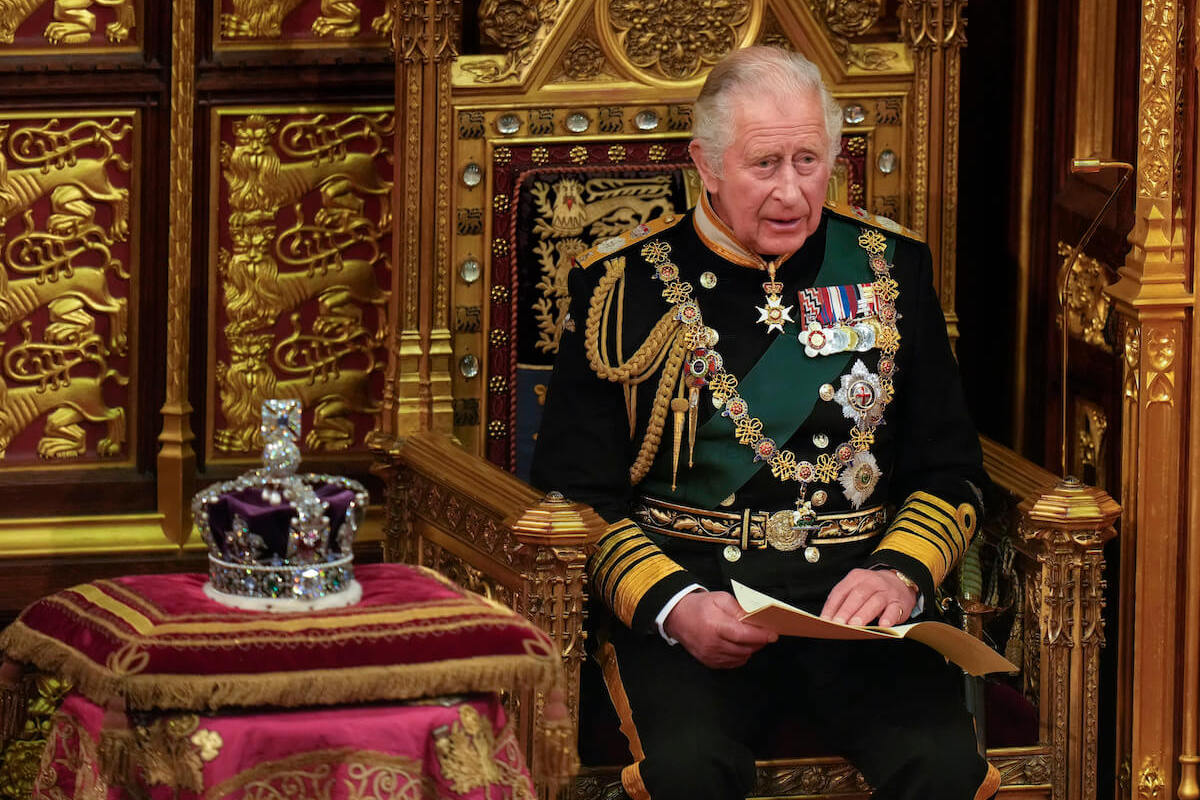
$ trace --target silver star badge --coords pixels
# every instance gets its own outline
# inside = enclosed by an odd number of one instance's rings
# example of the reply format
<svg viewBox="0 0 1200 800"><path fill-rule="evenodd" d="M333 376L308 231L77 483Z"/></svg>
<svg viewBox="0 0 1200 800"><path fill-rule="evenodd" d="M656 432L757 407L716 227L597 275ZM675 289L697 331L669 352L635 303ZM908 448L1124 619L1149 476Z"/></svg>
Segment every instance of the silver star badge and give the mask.
<svg viewBox="0 0 1200 800"><path fill-rule="evenodd" d="M765 323L769 332L783 332L783 323L795 321L790 316L793 306L782 307L781 298L777 295L767 297L765 306L755 308L761 313L757 322Z"/></svg>

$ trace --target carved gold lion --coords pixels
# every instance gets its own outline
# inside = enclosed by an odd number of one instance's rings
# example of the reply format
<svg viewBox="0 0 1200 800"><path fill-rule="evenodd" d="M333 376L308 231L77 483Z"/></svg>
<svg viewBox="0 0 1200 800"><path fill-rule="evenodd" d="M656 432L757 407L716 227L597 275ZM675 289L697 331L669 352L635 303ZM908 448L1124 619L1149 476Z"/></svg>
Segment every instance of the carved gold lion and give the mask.
<svg viewBox="0 0 1200 800"><path fill-rule="evenodd" d="M16 436L42 415L50 412L46 420L43 437L38 444L38 455L43 458L68 458L82 456L86 449L86 433L80 422L105 423L107 427L106 435L98 442L97 449L100 456L113 456L119 453L125 441L126 430L124 410L119 407L108 407L103 398L103 384L111 379L124 386L129 381L114 370L109 370L99 377L72 377L60 385L23 387L10 390L4 380L0 378L0 458L4 458L9 445Z"/></svg>
<svg viewBox="0 0 1200 800"><path fill-rule="evenodd" d="M277 130L276 122L254 113L235 126L233 146L222 144L220 158L224 177L229 187L228 201L231 211L229 222L231 228L272 221L280 208L293 204L310 192L335 183L343 191L354 191L383 197L391 192L391 183L380 176L375 154L353 152L301 162L283 164L271 141ZM378 228L386 228L390 221L390 204L382 201Z"/></svg>
<svg viewBox="0 0 1200 800"><path fill-rule="evenodd" d="M115 19L106 25L105 31L108 42L119 43L126 41L136 24L136 14L133 0L55 0L53 10L53 21L45 27L44 36L53 44L83 44L89 42L96 29L96 15L89 10L93 5L115 9ZM14 42L16 30L47 0L0 0L0 43L8 44Z"/></svg>

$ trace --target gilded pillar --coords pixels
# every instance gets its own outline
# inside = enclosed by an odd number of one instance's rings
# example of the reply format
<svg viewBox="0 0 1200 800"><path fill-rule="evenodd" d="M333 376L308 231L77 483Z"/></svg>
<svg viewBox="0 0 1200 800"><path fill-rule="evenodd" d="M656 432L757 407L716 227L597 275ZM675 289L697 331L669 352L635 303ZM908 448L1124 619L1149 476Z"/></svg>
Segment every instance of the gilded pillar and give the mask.
<svg viewBox="0 0 1200 800"><path fill-rule="evenodd" d="M914 120L910 150L916 155L910 177L910 227L924 234L932 253L935 282L953 342L958 335L955 295L959 115L960 55L966 40L965 0L902 0L900 11L902 29L913 49L915 75Z"/></svg>
<svg viewBox="0 0 1200 800"><path fill-rule="evenodd" d="M403 434L426 428L451 433L453 421L450 368L453 361L449 326L450 198L451 70L456 55L461 0L396 0L394 39L396 58L397 176L393 196L395 230L393 259L398 274L390 310L396 337L386 375L382 426L385 433Z"/></svg>
<svg viewBox="0 0 1200 800"><path fill-rule="evenodd" d="M1190 432L1189 439L1190 449L1188 513L1186 552L1186 574L1189 581L1185 606L1184 661L1184 677L1182 697L1182 744L1179 758L1180 768L1179 800L1198 800L1200 796L1200 479L1196 478L1200 464L1200 391L1196 391L1200 381L1200 349L1194 346L1191 355ZM1200 80L1200 3L1193 2L1189 10L1191 21L1191 60L1196 73L1193 77ZM1192 251L1193 288L1195 286L1195 271L1200 262L1200 210L1193 199L1190 224ZM1194 149L1192 157L1191 198L1200 197L1200 139L1193 133L1192 144ZM1196 317L1196 302L1193 298L1192 314L1193 325ZM1192 334L1195 343L1196 331L1193 327Z"/></svg>
<svg viewBox="0 0 1200 800"><path fill-rule="evenodd" d="M1043 646L1039 703L1041 740L1054 744L1051 777L1054 798L1080 800L1096 797L1097 774L1098 682L1100 650L1104 643L1103 596L1104 544L1116 534L1113 525L1122 510L1104 490L1087 487L1071 477L1038 495L1029 497L1020 504L1020 540L1039 566L1028 586L1042 612L1038 614L1039 637ZM1072 679L1082 674L1086 680Z"/></svg>
<svg viewBox="0 0 1200 800"><path fill-rule="evenodd" d="M161 410L163 420L157 464L158 511L163 515L163 530L168 539L182 545L190 536L192 525L189 504L194 491L196 459L192 444L194 437L190 424L192 409L188 397L188 388L191 311L193 148L195 33L195 3L175 3L173 10L171 93L171 157L170 166L167 337L165 402Z"/></svg>
<svg viewBox="0 0 1200 800"><path fill-rule="evenodd" d="M1178 76L1188 41L1178 0L1142 0L1141 49L1135 225L1128 238L1131 246L1117 284L1108 290L1123 318L1125 350L1123 404L1121 593L1123 606L1132 609L1121 632L1122 668L1119 680L1122 713L1118 723L1118 758L1129 763L1133 796L1176 797L1175 755L1181 714L1177 692L1184 657L1178 637L1188 584L1182 544L1187 539L1188 499L1185 477L1196 473L1186 465L1188 430L1188 369L1193 331L1193 299L1188 287L1182 176L1182 144L1186 135L1184 81Z"/></svg>

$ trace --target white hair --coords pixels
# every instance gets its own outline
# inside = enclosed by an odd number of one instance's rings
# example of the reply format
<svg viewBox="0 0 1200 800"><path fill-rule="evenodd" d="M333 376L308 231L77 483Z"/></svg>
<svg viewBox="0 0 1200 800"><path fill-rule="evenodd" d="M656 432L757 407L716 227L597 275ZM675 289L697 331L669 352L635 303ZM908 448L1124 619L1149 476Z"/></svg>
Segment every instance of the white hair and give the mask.
<svg viewBox="0 0 1200 800"><path fill-rule="evenodd" d="M769 95L786 104L799 95L817 96L823 108L828 146L827 160L832 165L841 148L842 110L824 83L817 67L800 54L769 46L755 46L734 51L719 62L710 72L693 106L693 138L700 146L711 168L719 175L723 173L723 157L733 138L736 106L747 97Z"/></svg>

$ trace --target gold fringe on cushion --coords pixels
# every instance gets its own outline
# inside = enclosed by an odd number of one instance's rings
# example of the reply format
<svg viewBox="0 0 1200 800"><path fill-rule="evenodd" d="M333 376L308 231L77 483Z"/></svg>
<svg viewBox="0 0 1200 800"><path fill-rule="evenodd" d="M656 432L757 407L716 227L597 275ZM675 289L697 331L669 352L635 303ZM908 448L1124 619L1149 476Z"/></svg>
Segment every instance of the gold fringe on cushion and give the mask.
<svg viewBox="0 0 1200 800"><path fill-rule="evenodd" d="M528 655L481 656L429 663L244 674L181 675L167 674L117 674L58 641L16 621L0 637L0 648L13 658L73 681L78 691L97 705L107 706L114 699L122 700L128 710L216 710L227 707L272 705L282 707L349 704L388 700L405 700L434 695L544 689L562 684L562 662L550 652L531 651ZM528 648L545 647L544 643L531 640L525 644Z"/></svg>

